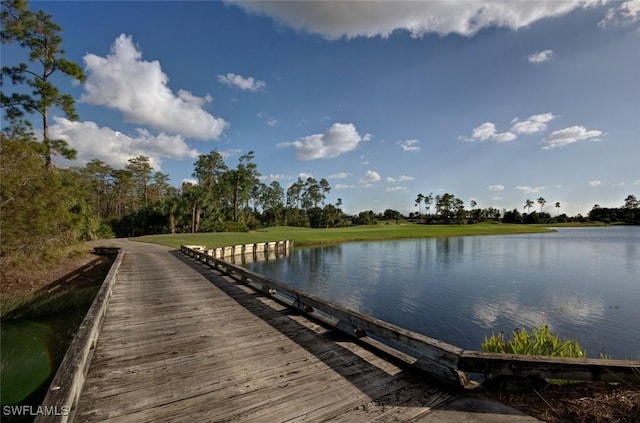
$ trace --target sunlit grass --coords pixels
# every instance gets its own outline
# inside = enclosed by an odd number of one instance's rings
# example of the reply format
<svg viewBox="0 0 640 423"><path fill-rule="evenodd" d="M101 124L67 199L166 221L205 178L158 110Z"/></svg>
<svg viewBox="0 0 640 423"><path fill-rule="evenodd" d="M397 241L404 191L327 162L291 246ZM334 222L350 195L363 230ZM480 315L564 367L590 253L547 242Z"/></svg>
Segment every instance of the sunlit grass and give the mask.
<svg viewBox="0 0 640 423"><path fill-rule="evenodd" d="M144 242L155 243L172 247L177 249L182 245L203 245L211 248L216 247L261 242L285 240L292 240L296 246L336 243L356 241L381 240L436 237L513 234L550 232L549 228L526 225L486 223L469 225L435 225L403 224L375 225L320 229L293 227L272 227L250 232L231 232L161 235L141 236L133 240Z"/></svg>

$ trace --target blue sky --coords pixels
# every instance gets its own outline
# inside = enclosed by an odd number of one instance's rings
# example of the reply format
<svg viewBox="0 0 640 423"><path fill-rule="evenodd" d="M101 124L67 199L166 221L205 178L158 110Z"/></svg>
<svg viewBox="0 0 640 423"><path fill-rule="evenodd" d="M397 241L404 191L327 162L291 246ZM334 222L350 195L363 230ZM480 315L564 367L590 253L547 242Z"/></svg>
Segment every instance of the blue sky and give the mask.
<svg viewBox="0 0 640 423"><path fill-rule="evenodd" d="M175 186L190 178L197 154L218 150L232 167L241 155L252 150L265 184L277 179L284 187L301 177L327 178L332 188L327 201L342 199L345 212L392 208L405 213L418 210L414 205L417 194L452 192L468 205L473 198L480 206L523 210L525 199L546 198L545 210L554 215L557 200L566 214L587 213L594 204L619 207L628 194L640 195L640 0L615 2L593 1L497 2L451 1L435 2L131 2L31 2L31 9L45 9L62 28L66 57L83 65L88 78L83 86L61 78L57 85L76 96L80 121L70 122L53 110L53 135L66 139L79 153L75 166L97 157L118 168L140 153L150 157L156 169L169 174ZM19 50L3 47L3 65L20 58Z"/></svg>

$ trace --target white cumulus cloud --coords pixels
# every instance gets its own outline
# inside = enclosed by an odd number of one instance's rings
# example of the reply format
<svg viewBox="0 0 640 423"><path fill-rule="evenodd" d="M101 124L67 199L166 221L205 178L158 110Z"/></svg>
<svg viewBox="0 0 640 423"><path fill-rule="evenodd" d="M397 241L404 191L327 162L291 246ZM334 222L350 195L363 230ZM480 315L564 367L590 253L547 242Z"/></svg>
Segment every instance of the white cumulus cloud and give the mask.
<svg viewBox="0 0 640 423"><path fill-rule="evenodd" d="M602 185L602 181L600 180L592 180L594 181L589 181L589 185L593 187L600 186Z"/></svg>
<svg viewBox="0 0 640 423"><path fill-rule="evenodd" d="M594 141L598 140L598 137L602 135L602 132L598 130L588 130L583 126L573 126L565 129L552 132L548 137L544 138L542 142L546 144L542 149L550 149L560 147L581 141L590 140Z"/></svg>
<svg viewBox="0 0 640 423"><path fill-rule="evenodd" d="M286 175L282 174L270 174L268 175L262 175L258 177L259 180L264 181L275 181L291 179Z"/></svg>
<svg viewBox="0 0 640 423"><path fill-rule="evenodd" d="M531 63L541 63L550 60L554 53L552 49L549 49L535 53L532 54L528 56L528 61Z"/></svg>
<svg viewBox="0 0 640 423"><path fill-rule="evenodd" d="M198 97L185 90L179 90L177 96L167 87L168 77L162 70L159 61L150 62L142 60L142 54L134 44L132 37L122 34L115 41L109 54L105 57L89 54L83 56L87 78L81 100L92 104L105 106L121 111L127 121L137 124L149 125L155 129L201 140L218 139L228 124L221 118L216 118L201 107L211 100L211 96Z"/></svg>
<svg viewBox="0 0 640 423"><path fill-rule="evenodd" d="M277 125L278 121L272 116L268 113L264 112L260 112L258 113L257 114L258 118L266 122L267 125L273 127Z"/></svg>
<svg viewBox="0 0 640 423"><path fill-rule="evenodd" d="M536 1L470 1L460 0L438 1L348 1L341 2L323 1L303 1L293 2L271 1L251 1L227 0L250 13L269 16L279 23L297 30L319 34L329 39L364 37L388 37L395 31L407 31L414 37L420 37L428 33L444 35L454 33L470 37L483 28L494 27L504 27L516 30L529 25L541 19L560 16L576 9L586 7L600 0Z"/></svg>
<svg viewBox="0 0 640 423"><path fill-rule="evenodd" d="M260 80L256 80L252 77L246 77L232 73L228 73L225 75L218 75L218 80L224 85L233 87L248 91L256 91L266 86L265 82Z"/></svg>
<svg viewBox="0 0 640 423"><path fill-rule="evenodd" d="M393 187L389 187L384 190L387 192L393 192L404 191L408 191L408 188L406 187L399 186L395 186Z"/></svg>
<svg viewBox="0 0 640 423"><path fill-rule="evenodd" d="M142 155L148 156L155 169L159 170L163 158L179 159L188 158L195 158L199 155L196 150L189 147L181 136L162 133L158 135L152 135L147 129L137 129L136 134L128 136L110 128L98 126L95 122L87 121L82 122L74 121L59 117L54 117L50 132L53 138L62 139L68 142L71 147L77 150L78 154L76 163L84 164L95 158L99 159L114 167L120 168L124 166L129 159Z"/></svg>
<svg viewBox="0 0 640 423"><path fill-rule="evenodd" d="M536 187L522 186L517 186L516 188L524 193L538 193L545 189L545 187L543 186Z"/></svg>
<svg viewBox="0 0 640 423"><path fill-rule="evenodd" d="M417 144L420 142L416 139L410 139L408 140L400 141L398 144L401 146L402 150L406 152L413 151L417 152L421 151L421 149Z"/></svg>
<svg viewBox="0 0 640 423"><path fill-rule="evenodd" d="M410 176L402 175L401 176L396 178L392 177L388 177L386 178L386 182L394 183L397 182L404 182L414 180L415 178Z"/></svg>
<svg viewBox="0 0 640 423"><path fill-rule="evenodd" d="M502 143L511 141L515 140L517 136L511 132L498 133L494 124L490 122L486 122L481 125L473 129L471 137L465 137L463 136L459 137L460 140L473 142L478 141L492 141L498 143Z"/></svg>
<svg viewBox="0 0 640 423"><path fill-rule="evenodd" d="M493 191L501 191L505 189L505 187L504 186L500 184L495 184L497 185L492 185L488 186L488 190Z"/></svg>
<svg viewBox="0 0 640 423"><path fill-rule="evenodd" d="M517 134L532 134L538 132L543 131L547 129L547 123L557 117L551 113L545 113L543 114L533 115L522 121L516 118L512 121L512 126L510 131Z"/></svg>
<svg viewBox="0 0 640 423"><path fill-rule="evenodd" d="M380 181L381 177L376 171L369 170L357 181L361 184L369 184L375 182Z"/></svg>
<svg viewBox="0 0 640 423"><path fill-rule="evenodd" d="M342 154L355 150L363 140L353 124L334 123L331 127L326 130L321 134L317 134L309 135L294 141L279 143L278 146L284 148L293 146L296 150L297 158L303 160L310 160L328 158L334 158Z"/></svg>
<svg viewBox="0 0 640 423"><path fill-rule="evenodd" d="M355 185L343 184L336 184L335 187L335 189L339 190L350 189L355 188Z"/></svg>
<svg viewBox="0 0 640 423"><path fill-rule="evenodd" d="M608 9L608 10L604 18L598 25L603 28L610 25L619 26L627 26L640 21L640 0L630 0L628 1L620 2L618 6Z"/></svg>
<svg viewBox="0 0 640 423"><path fill-rule="evenodd" d="M339 173L332 174L328 176L331 179L343 179L348 177L349 175L350 177L350 173L344 172L337 172Z"/></svg>

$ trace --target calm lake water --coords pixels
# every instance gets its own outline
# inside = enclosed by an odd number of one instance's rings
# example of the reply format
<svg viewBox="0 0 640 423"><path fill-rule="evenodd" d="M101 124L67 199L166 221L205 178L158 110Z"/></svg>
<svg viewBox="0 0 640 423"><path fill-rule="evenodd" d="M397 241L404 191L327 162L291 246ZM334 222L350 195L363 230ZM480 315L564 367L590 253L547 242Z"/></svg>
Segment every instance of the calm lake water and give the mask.
<svg viewBox="0 0 640 423"><path fill-rule="evenodd" d="M374 242L361 242L310 248L295 248L290 256L246 265L250 269L358 311L467 349L478 350L485 335L546 324L562 337L578 340L592 358L603 352L614 357L640 359L640 227L617 226L584 228L558 228L556 233L517 235L437 238Z"/></svg>

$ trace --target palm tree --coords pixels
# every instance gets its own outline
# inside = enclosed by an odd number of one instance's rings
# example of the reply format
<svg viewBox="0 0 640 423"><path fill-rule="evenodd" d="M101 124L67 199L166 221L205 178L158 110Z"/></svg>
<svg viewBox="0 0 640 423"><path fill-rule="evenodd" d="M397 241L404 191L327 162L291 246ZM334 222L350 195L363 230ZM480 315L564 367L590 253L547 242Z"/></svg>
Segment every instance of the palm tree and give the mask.
<svg viewBox="0 0 640 423"><path fill-rule="evenodd" d="M527 199L523 208L527 209L528 211L529 212L531 208L532 206L533 208L534 202L532 201L533 200Z"/></svg>
<svg viewBox="0 0 640 423"><path fill-rule="evenodd" d="M425 198L425 196L421 193L419 193L415 201L416 201L416 206L419 206L419 219L421 216L421 208L422 202Z"/></svg>
<svg viewBox="0 0 640 423"><path fill-rule="evenodd" d="M426 207L427 213L427 217L429 217L430 213L430 209L431 205L433 202L434 198L433 193L430 193L428 196L424 197L424 202Z"/></svg>
<svg viewBox="0 0 640 423"><path fill-rule="evenodd" d="M162 212L168 216L170 233L175 235L176 231L176 214L180 208L181 202L181 198L178 191L175 187L170 187L167 194L161 201L161 208Z"/></svg>
<svg viewBox="0 0 640 423"><path fill-rule="evenodd" d="M325 207L325 203L326 195L330 192L331 188L329 183L326 179L322 178L319 183L322 194L322 204L323 208Z"/></svg>
<svg viewBox="0 0 640 423"><path fill-rule="evenodd" d="M546 203L546 201L543 197L539 197L537 200L537 203L540 204L540 211L542 214L542 209Z"/></svg>
<svg viewBox="0 0 640 423"><path fill-rule="evenodd" d="M555 205L556 210L557 208L557 215L559 215L559 211L560 207L561 207L560 202L556 202Z"/></svg>
<svg viewBox="0 0 640 423"><path fill-rule="evenodd" d="M190 209L191 215L191 233L195 233L199 232L200 220L203 206L206 201L206 192L202 185L193 184L189 182L183 182L181 192L182 190L182 199L185 205Z"/></svg>

